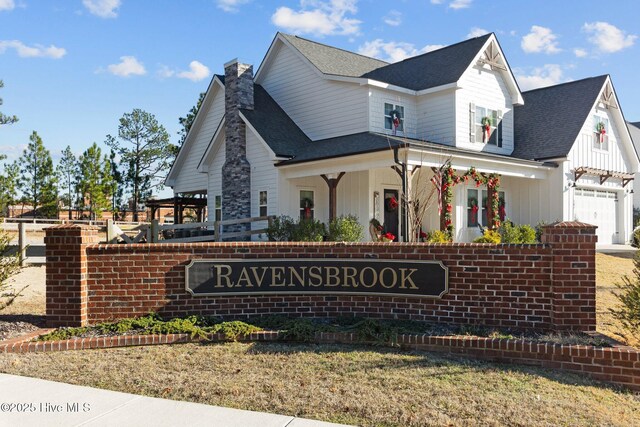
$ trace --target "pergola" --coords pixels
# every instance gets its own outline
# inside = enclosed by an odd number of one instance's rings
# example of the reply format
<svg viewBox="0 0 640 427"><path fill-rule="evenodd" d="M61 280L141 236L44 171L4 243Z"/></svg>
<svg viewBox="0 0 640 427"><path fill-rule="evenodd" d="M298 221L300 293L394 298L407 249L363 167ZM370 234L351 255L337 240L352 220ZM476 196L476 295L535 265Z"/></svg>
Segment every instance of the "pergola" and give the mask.
<svg viewBox="0 0 640 427"><path fill-rule="evenodd" d="M151 211L150 220L156 219L156 212L158 212L160 208L173 208L174 212L174 223L178 224L182 224L184 219L183 215L185 209L194 209L197 217L197 222L204 222L207 204L207 198L183 197L174 197L172 198L147 200L146 205Z"/></svg>

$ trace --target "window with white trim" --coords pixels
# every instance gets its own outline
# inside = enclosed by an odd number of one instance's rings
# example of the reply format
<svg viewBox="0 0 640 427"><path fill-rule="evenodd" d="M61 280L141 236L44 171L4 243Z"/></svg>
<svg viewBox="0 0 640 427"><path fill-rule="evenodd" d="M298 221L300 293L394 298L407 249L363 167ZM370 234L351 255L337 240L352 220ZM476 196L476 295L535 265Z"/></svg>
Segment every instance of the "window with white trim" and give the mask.
<svg viewBox="0 0 640 427"><path fill-rule="evenodd" d="M222 218L222 208L221 195L216 195L214 200L215 202L214 211L214 215L215 221L220 221Z"/></svg>
<svg viewBox="0 0 640 427"><path fill-rule="evenodd" d="M480 106L476 106L474 103L470 103L470 141L476 143L482 143L502 147L502 110L495 110Z"/></svg>
<svg viewBox="0 0 640 427"><path fill-rule="evenodd" d="M399 124L397 128L398 131L404 131L404 107L400 105L396 105L389 103L384 103L384 111L385 129L390 130L394 130L393 120L393 116L396 112L399 120Z"/></svg>
<svg viewBox="0 0 640 427"><path fill-rule="evenodd" d="M467 227L476 227L480 224L485 227L489 226L489 222L487 217L488 213L488 190L471 189L467 189L467 204L466 208L467 212ZM499 198L498 209L498 215L501 221L504 221L506 214L506 207L505 194L502 190L497 193Z"/></svg>
<svg viewBox="0 0 640 427"><path fill-rule="evenodd" d="M268 197L267 191L260 191L259 194L259 216L263 217L268 215L267 211L268 211L267 207Z"/></svg>
<svg viewBox="0 0 640 427"><path fill-rule="evenodd" d="M610 130L608 118L597 115L593 115L593 148L600 150L609 151L609 134Z"/></svg>
<svg viewBox="0 0 640 427"><path fill-rule="evenodd" d="M300 219L314 219L314 191L310 190L300 190Z"/></svg>

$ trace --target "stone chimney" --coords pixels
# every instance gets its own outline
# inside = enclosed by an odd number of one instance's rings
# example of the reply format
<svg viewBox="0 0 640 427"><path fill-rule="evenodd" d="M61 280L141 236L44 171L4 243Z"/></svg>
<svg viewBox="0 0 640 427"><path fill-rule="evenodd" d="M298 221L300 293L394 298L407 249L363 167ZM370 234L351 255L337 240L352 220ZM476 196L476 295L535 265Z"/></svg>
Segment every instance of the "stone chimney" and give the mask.
<svg viewBox="0 0 640 427"><path fill-rule="evenodd" d="M252 65L244 64L235 59L225 64L225 131L226 155L224 164L222 168L222 220L247 218L251 217L251 178L251 168L246 156L246 127L240 116L240 109L254 109L254 93L253 70ZM235 226L226 227L224 231L231 232L249 230L251 223Z"/></svg>

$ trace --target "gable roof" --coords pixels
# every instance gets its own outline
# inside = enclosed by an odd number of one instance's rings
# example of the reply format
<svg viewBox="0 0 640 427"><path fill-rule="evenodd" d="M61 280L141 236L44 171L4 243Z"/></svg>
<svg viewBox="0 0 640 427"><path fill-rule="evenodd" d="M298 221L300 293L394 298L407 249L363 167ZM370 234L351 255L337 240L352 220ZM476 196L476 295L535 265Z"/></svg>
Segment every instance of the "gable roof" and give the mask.
<svg viewBox="0 0 640 427"><path fill-rule="evenodd" d="M591 111L608 77L603 75L548 87L523 92L524 105L514 108L514 136L515 146L511 156L524 159L547 159L567 156L570 151Z"/></svg>
<svg viewBox="0 0 640 427"><path fill-rule="evenodd" d="M321 73L349 77L360 77L366 73L389 64L387 62L348 51L302 38L298 36L278 33L311 62Z"/></svg>
<svg viewBox="0 0 640 427"><path fill-rule="evenodd" d="M492 34L490 33L417 56L376 69L361 76L413 90L422 90L457 82Z"/></svg>

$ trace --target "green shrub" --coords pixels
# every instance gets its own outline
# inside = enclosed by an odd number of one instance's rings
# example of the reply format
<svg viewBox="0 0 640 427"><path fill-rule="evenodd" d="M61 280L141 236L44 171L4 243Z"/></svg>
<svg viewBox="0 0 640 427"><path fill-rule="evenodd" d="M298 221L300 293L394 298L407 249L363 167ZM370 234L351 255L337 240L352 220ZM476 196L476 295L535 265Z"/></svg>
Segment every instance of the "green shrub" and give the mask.
<svg viewBox="0 0 640 427"><path fill-rule="evenodd" d="M307 342L314 341L315 333L321 330L319 325L308 319L294 319L287 323L283 328L281 337L285 340Z"/></svg>
<svg viewBox="0 0 640 427"><path fill-rule="evenodd" d="M488 230L485 230L482 236L477 238L472 242L476 243L485 243L500 244L501 242L501 238L500 234L496 231L487 229Z"/></svg>
<svg viewBox="0 0 640 427"><path fill-rule="evenodd" d="M631 277L625 275L622 279L622 283L615 283L619 291L614 293L620 304L616 308L610 309L611 314L622 323L623 327L629 331L635 337L640 338L640 251L634 256L634 269Z"/></svg>
<svg viewBox="0 0 640 427"><path fill-rule="evenodd" d="M500 235L502 243L523 244L532 244L537 242L536 235L536 230L529 225L526 224L518 226L507 220L502 223L498 231Z"/></svg>
<svg viewBox="0 0 640 427"><path fill-rule="evenodd" d="M268 228L266 233L270 241L291 241L293 237L293 232L296 225L294 221L291 217L284 215L274 218Z"/></svg>
<svg viewBox="0 0 640 427"><path fill-rule="evenodd" d="M362 240L363 236L363 227L359 222L357 217L353 215L346 216L340 216L329 223L328 240L331 241L358 242Z"/></svg>
<svg viewBox="0 0 640 427"><path fill-rule="evenodd" d="M254 332L261 331L262 328L240 321L231 321L227 322L223 322L215 325L209 329L210 332L217 333L222 333L227 340L232 341L236 341L239 337L248 335Z"/></svg>
<svg viewBox="0 0 640 427"><path fill-rule="evenodd" d="M6 285L6 281L14 274L17 273L20 268L19 257L18 253L11 254L9 244L11 239L8 234L1 230L0 231L0 291ZM5 307L0 307L1 309Z"/></svg>
<svg viewBox="0 0 640 427"><path fill-rule="evenodd" d="M632 234L631 242L630 242L632 247L640 248L640 227L636 227L638 228L635 228Z"/></svg>
<svg viewBox="0 0 640 427"><path fill-rule="evenodd" d="M448 232L439 230L433 230L435 231L428 232L427 235L426 242L431 243L449 243L452 241L451 237Z"/></svg>
<svg viewBox="0 0 640 427"><path fill-rule="evenodd" d="M294 227L291 240L298 242L322 242L326 233L324 224L317 220L311 219L303 219Z"/></svg>

